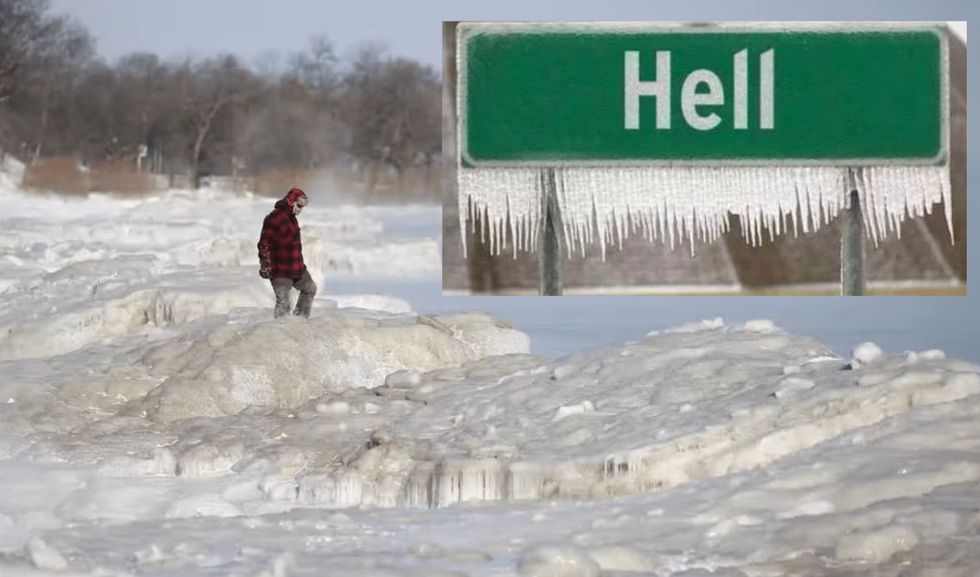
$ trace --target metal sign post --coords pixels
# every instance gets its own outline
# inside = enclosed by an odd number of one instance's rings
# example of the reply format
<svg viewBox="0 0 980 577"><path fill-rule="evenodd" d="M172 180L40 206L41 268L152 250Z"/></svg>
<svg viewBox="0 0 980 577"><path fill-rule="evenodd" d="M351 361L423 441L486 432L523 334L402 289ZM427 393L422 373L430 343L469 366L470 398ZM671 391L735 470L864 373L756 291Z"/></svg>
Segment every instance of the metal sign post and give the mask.
<svg viewBox="0 0 980 577"><path fill-rule="evenodd" d="M865 266L865 237L863 227L863 219L858 192L852 189L849 194L849 204L842 213L841 273L841 296L864 296L866 287Z"/></svg>
<svg viewBox="0 0 980 577"><path fill-rule="evenodd" d="M542 185L545 191L541 198L541 229L539 241L541 245L539 260L539 294L546 296L560 296L563 291L563 283L561 265L562 250L558 232L561 228L561 216L557 199L557 190L555 178L555 170L551 168L541 170Z"/></svg>

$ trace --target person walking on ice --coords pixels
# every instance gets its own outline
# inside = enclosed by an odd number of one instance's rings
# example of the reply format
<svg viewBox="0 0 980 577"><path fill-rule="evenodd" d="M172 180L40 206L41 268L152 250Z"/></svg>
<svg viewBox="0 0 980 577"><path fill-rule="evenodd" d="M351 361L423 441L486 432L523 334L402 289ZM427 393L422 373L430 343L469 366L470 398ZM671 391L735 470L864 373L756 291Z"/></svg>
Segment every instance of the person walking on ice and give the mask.
<svg viewBox="0 0 980 577"><path fill-rule="evenodd" d="M305 192L298 188L292 188L283 199L276 202L274 210L265 217L258 246L260 265L260 276L270 280L275 294L276 301L274 315L278 319L288 314L291 307L291 291L294 287L301 292L293 314L309 318L313 300L317 288L304 263L299 225L297 217L309 201Z"/></svg>

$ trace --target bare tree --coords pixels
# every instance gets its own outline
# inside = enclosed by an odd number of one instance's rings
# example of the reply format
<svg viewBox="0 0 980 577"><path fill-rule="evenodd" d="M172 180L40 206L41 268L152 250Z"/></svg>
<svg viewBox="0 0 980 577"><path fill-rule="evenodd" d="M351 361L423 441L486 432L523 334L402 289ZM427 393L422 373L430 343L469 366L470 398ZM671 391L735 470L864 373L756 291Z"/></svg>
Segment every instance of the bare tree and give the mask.
<svg viewBox="0 0 980 577"><path fill-rule="evenodd" d="M5 155L8 146L18 140L17 136L23 129L23 122L8 105L9 100L23 82L26 70L30 68L29 61L34 53L36 41L46 32L48 24L45 15L48 3L44 0L0 0L0 152L0 156Z"/></svg>
<svg viewBox="0 0 980 577"><path fill-rule="evenodd" d="M431 68L410 60L390 57L379 45L367 45L349 58L339 58L332 43L324 35L312 38L306 50L283 57L270 53L257 61L255 73L231 55L164 63L155 54L137 53L128 55L111 64L96 58L88 32L71 20L48 14L47 0L0 0L0 153L17 145L24 156L78 155L85 162L95 163L116 158L132 158L147 144L154 168L171 174L188 173L195 187L205 172L231 173L244 167L253 173L273 169L315 169L354 164L369 168L368 189L381 167L392 169L400 178L407 167L433 166L440 149L439 77Z"/></svg>
<svg viewBox="0 0 980 577"><path fill-rule="evenodd" d="M48 19L41 32L34 40L33 52L30 56L31 68L27 78L36 98L35 103L38 108L38 123L34 137L34 148L33 155L35 159L40 156L48 134L48 128L52 115L63 112L72 98L73 91L85 65L94 56L94 44L87 30L72 20L62 17Z"/></svg>
<svg viewBox="0 0 980 577"><path fill-rule="evenodd" d="M329 97L337 87L336 67L338 62L332 42L326 37L321 34L312 38L308 52L293 53L290 58L290 76L321 97Z"/></svg>
<svg viewBox="0 0 980 577"><path fill-rule="evenodd" d="M440 120L441 116L440 83L436 73L429 67L404 58L387 58L374 47L359 52L346 82L345 112L352 131L351 153L364 162L391 166L400 177L404 169L412 164L430 163L441 147Z"/></svg>
<svg viewBox="0 0 980 577"><path fill-rule="evenodd" d="M197 64L188 61L178 70L177 74L183 95L184 113L190 124L190 162L192 186L196 188L200 185L202 151L206 140L214 127L219 114L242 95L239 92L247 80L247 72L234 56L228 55L206 60Z"/></svg>
<svg viewBox="0 0 980 577"><path fill-rule="evenodd" d="M279 52L272 50L266 50L253 59L252 64L253 69L265 82L272 83L278 82L281 75L282 56Z"/></svg>
<svg viewBox="0 0 980 577"><path fill-rule="evenodd" d="M63 137L67 149L79 155L86 163L99 160L103 158L111 140L118 131L120 112L118 77L114 69L103 62L94 62L87 66L74 91L74 97L66 113L68 123L57 128L64 133Z"/></svg>
<svg viewBox="0 0 980 577"><path fill-rule="evenodd" d="M0 0L0 102L7 100L17 87L18 80L34 48L35 43L46 31L49 24L46 20L44 14L47 9L47 2L43 0Z"/></svg>

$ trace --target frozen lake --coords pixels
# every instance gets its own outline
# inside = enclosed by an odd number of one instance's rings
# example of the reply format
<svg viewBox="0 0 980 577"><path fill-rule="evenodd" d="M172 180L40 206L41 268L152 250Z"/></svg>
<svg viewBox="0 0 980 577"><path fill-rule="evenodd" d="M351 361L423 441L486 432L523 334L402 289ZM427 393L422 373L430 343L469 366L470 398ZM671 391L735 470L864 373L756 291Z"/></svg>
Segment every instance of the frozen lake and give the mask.
<svg viewBox="0 0 980 577"><path fill-rule="evenodd" d="M382 280L328 280L328 291L335 288L340 292L387 292L411 302L416 310L437 313L480 310L508 320L532 337L532 352L551 358L563 356L593 346L608 346L643 337L650 331L704 318L720 317L729 322L743 322L757 318L768 318L792 333L814 336L843 355L862 342L870 339L889 351L940 348L955 356L980 363L980 312L963 297L886 297L864 298L808 297L628 297L570 296L557 298L521 297L442 296L438 279L392 284Z"/></svg>

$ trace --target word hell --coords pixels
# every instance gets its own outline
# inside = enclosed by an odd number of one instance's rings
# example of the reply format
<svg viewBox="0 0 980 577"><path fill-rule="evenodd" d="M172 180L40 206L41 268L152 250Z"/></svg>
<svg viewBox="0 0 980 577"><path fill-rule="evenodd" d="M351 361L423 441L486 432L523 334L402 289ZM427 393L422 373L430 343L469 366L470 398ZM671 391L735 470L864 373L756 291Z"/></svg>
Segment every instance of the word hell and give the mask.
<svg viewBox="0 0 980 577"><path fill-rule="evenodd" d="M640 129L640 97L651 96L656 98L656 129L666 130L671 128L671 51L656 51L655 80L641 81L639 77L640 51L625 51L625 130L636 130ZM725 105L725 94L721 79L712 70L700 69L692 72L684 79L680 92L681 110L685 121L692 128L703 131L715 129L722 121L720 115L705 109ZM774 129L774 49L759 54L759 128L765 130ZM743 49L734 55L733 127L737 130L748 129L748 49ZM706 87L707 91L698 91L702 84Z"/></svg>

